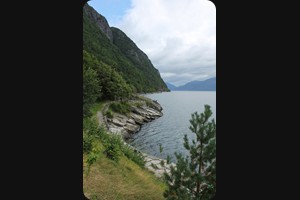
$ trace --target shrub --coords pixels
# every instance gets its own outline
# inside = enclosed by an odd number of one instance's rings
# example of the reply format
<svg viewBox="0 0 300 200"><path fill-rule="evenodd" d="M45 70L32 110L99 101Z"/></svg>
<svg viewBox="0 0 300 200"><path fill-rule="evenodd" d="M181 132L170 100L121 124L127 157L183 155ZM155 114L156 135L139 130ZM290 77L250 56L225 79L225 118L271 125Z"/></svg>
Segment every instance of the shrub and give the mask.
<svg viewBox="0 0 300 200"><path fill-rule="evenodd" d="M107 110L106 115L108 118L113 118L113 114L112 114L111 110Z"/></svg>
<svg viewBox="0 0 300 200"><path fill-rule="evenodd" d="M125 115L129 113L130 111L130 105L128 103L124 102L118 103L120 102L115 102L111 104L110 107L112 110L113 111L121 114L125 114Z"/></svg>
<svg viewBox="0 0 300 200"><path fill-rule="evenodd" d="M99 126L95 120L93 119L87 118L83 120L83 128L84 132L86 132L90 138L91 137L100 138L100 139L104 137L105 130L103 126Z"/></svg>
<svg viewBox="0 0 300 200"><path fill-rule="evenodd" d="M104 154L105 153L107 157L113 160L118 161L120 156L122 152L122 149L123 141L120 135L112 134L109 135L107 134L108 137L103 142L103 144L105 148Z"/></svg>
<svg viewBox="0 0 300 200"><path fill-rule="evenodd" d="M83 134L83 153L89 153L92 149L92 139L94 139L90 136L84 131Z"/></svg>
<svg viewBox="0 0 300 200"><path fill-rule="evenodd" d="M123 150L124 154L127 158L131 160L137 164L141 167L144 167L145 166L145 162L144 157L143 155L132 148L130 146L124 145Z"/></svg>
<svg viewBox="0 0 300 200"><path fill-rule="evenodd" d="M144 104L141 102L135 102L134 105L139 108L141 108Z"/></svg>

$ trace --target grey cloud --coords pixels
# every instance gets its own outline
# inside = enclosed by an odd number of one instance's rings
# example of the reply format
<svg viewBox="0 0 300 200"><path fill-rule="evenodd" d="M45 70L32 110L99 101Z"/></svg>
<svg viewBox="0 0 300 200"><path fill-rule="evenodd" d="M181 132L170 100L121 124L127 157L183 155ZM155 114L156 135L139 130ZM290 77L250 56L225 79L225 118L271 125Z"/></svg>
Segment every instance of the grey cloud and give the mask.
<svg viewBox="0 0 300 200"><path fill-rule="evenodd" d="M153 64L160 72L165 81L175 84L182 84L194 80L200 80L209 78L215 76L216 72L216 12L215 7L210 1L204 0L191 0L187 1L181 0L164 1L158 0L132 0L132 7L123 18L117 26L123 30L137 45L140 48L146 53Z"/></svg>

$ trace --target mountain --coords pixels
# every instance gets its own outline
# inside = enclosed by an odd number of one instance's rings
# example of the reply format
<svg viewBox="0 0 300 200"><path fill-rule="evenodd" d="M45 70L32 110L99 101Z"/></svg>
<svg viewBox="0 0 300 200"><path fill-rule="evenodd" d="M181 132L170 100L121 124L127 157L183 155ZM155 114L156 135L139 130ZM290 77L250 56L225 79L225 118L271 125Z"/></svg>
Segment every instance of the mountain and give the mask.
<svg viewBox="0 0 300 200"><path fill-rule="evenodd" d="M140 49L137 46L123 31L117 28L110 27L105 17L100 14L87 4L85 4L83 11L83 49L93 56L99 61L116 71L129 85L133 87L135 92L143 92L141 93L164 91L169 91L165 83L162 79L158 70L154 67L146 54Z"/></svg>
<svg viewBox="0 0 300 200"><path fill-rule="evenodd" d="M195 81L189 82L184 85L177 87L172 85L168 83L168 86L170 90L177 91L216 91L216 79L215 77L202 81Z"/></svg>
<svg viewBox="0 0 300 200"><path fill-rule="evenodd" d="M166 82L166 86L167 84L168 89L172 91L172 90L176 90L178 88L176 86L170 83Z"/></svg>

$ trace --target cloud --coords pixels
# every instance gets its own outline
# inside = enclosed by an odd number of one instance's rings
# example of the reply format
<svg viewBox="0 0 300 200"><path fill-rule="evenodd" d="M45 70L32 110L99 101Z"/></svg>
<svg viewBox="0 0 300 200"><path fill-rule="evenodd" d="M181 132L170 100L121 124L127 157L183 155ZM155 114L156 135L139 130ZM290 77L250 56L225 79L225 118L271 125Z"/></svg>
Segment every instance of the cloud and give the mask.
<svg viewBox="0 0 300 200"><path fill-rule="evenodd" d="M182 84L194 80L203 80L215 76L216 70L216 10L214 4L207 0L131 0L131 8L126 11L122 19L116 26L122 30L136 43L138 47L146 53L153 64L160 72L165 81L175 84Z"/></svg>

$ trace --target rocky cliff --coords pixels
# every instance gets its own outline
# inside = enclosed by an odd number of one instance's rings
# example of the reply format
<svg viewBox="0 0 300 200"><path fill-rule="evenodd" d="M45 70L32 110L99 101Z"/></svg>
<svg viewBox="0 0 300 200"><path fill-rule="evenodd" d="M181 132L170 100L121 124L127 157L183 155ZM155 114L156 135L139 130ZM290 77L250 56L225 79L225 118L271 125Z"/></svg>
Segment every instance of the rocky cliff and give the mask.
<svg viewBox="0 0 300 200"><path fill-rule="evenodd" d="M100 14L90 6L86 3L84 7L83 6L83 11L89 18L91 20L97 25L97 27L101 29L103 33L107 36L110 41L113 42L113 35L108 23L105 17Z"/></svg>
<svg viewBox="0 0 300 200"><path fill-rule="evenodd" d="M151 106L147 106L147 105L144 101L140 100L132 100L130 101L131 107L131 112L126 115L115 113L113 118L108 118L104 115L104 120L108 129L109 132L117 134L122 135L125 140L129 139L132 135L140 130L141 126L142 125L155 119L162 116L164 114L160 111L162 111L162 107L156 101L152 101ZM140 105L138 106L134 106L138 104Z"/></svg>
<svg viewBox="0 0 300 200"><path fill-rule="evenodd" d="M100 61L112 68L119 73L126 82L132 86L134 92L141 93L147 93L164 91L168 91L168 88L162 79L158 70L154 67L146 54L140 49L137 46L124 32L117 28L110 27L105 17L95 11L92 7L87 4L85 4L83 11L83 49Z"/></svg>
<svg viewBox="0 0 300 200"><path fill-rule="evenodd" d="M159 91L163 91L167 87L166 86L165 82L161 79L159 71L154 67L151 61L145 53L140 49L138 47L123 31L117 28L113 27L111 27L111 28L113 35L113 42L130 61L140 70L144 72L145 76L145 79L148 80L148 84L156 83L159 85L158 90Z"/></svg>
<svg viewBox="0 0 300 200"><path fill-rule="evenodd" d="M163 116L162 109L161 105L156 101L149 99L145 98L144 100L134 100L130 101L131 107L131 112L126 115L119 114L115 113L113 117L109 118L99 111L97 115L99 119L99 123L106 126L109 133L121 135L126 140L130 138L135 133L139 131L142 125L146 123L156 119ZM153 172L159 178L163 176L164 172L170 173L171 166L176 167L175 163L168 163L166 160L159 158L140 152L144 156L145 162L145 168ZM108 110L109 104L107 104L104 110ZM135 148L127 144L131 148ZM135 151L139 151L136 148Z"/></svg>

